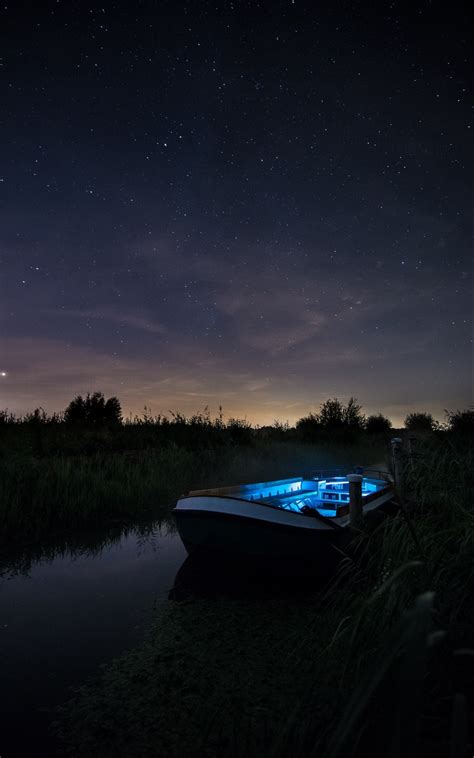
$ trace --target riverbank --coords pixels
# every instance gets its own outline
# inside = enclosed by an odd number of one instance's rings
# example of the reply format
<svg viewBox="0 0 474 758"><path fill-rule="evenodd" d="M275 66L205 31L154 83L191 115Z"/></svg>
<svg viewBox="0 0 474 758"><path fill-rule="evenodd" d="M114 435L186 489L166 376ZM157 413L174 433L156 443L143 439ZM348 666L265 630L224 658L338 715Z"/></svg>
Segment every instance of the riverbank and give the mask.
<svg viewBox="0 0 474 758"><path fill-rule="evenodd" d="M147 641L106 668L97 681L80 690L62 711L58 728L63 740L76 756L255 756L259 755L338 758L371 754L414 758L469 754L473 742L467 727L473 715L472 664L474 561L474 515L472 497L473 448L427 440L406 472L406 484L411 500L407 511L383 522L374 532L359 534L356 557L345 562L339 576L325 592L318 588L304 599L290 592L274 600L190 599L160 608Z"/></svg>

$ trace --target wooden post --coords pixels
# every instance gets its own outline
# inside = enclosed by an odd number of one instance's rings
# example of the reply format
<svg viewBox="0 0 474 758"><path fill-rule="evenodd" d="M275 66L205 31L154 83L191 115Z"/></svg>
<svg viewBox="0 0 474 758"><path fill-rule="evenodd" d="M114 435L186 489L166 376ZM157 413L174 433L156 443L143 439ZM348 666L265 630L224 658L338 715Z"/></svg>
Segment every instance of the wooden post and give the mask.
<svg viewBox="0 0 474 758"><path fill-rule="evenodd" d="M362 517L362 482L363 478L362 475L356 474L351 474L347 476L349 483L350 505L350 523L351 527L359 528Z"/></svg>
<svg viewBox="0 0 474 758"><path fill-rule="evenodd" d="M394 481L400 495L403 490L403 467L401 453L402 438L397 437L391 439L392 451L392 460Z"/></svg>
<svg viewBox="0 0 474 758"><path fill-rule="evenodd" d="M415 460L417 456L417 445L418 439L414 436L410 436L408 440L408 451L410 467L413 472L415 465Z"/></svg>

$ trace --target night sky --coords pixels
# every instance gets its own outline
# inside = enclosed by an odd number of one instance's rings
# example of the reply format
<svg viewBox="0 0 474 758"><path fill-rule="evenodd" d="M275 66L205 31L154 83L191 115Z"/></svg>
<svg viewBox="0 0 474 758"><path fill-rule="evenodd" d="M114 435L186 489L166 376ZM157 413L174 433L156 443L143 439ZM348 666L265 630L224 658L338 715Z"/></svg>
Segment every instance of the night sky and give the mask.
<svg viewBox="0 0 474 758"><path fill-rule="evenodd" d="M75 394L98 390L119 396L125 412L140 413L146 403L153 412L210 410L264 424L277 419L294 421L329 397L357 397L367 412L385 412L397 425L410 410L429 411L442 420L444 409L467 408L472 402L471 193L468 18L457 3L371 4L295 2L37 2L7 2L0 9L0 406L20 414L39 405L50 411L62 409Z"/></svg>

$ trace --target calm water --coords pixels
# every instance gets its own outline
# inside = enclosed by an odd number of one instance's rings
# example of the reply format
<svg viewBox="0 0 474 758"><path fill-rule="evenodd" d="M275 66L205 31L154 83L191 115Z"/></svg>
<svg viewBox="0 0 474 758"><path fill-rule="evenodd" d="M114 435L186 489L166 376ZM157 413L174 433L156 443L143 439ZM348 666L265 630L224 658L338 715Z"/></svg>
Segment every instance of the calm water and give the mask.
<svg viewBox="0 0 474 758"><path fill-rule="evenodd" d="M88 552L86 544L78 551L46 559L34 560L24 574L6 573L0 579L0 677L1 685L0 730L0 758L55 755L55 743L49 735L48 726L51 718L46 709L67 700L69 687L80 685L104 663L140 641L150 620L155 602L166 599L179 569L187 554L178 536L157 527L146 536L132 532L97 552Z"/></svg>
<svg viewBox="0 0 474 758"><path fill-rule="evenodd" d="M77 544L74 549L52 548L47 558L26 553L10 562L10 568L0 575L0 758L19 758L62 755L48 727L55 714L50 710L68 699L71 687L77 687L99 672L100 666L141 641L151 620L155 604L195 596L212 597L276 597L283 603L295 601L298 595L309 599L328 581L325 575L301 574L301 566L279 562L269 565L269 561L235 561L220 555L218 571L215 558L188 557L178 535L156 524L123 535L95 534Z"/></svg>

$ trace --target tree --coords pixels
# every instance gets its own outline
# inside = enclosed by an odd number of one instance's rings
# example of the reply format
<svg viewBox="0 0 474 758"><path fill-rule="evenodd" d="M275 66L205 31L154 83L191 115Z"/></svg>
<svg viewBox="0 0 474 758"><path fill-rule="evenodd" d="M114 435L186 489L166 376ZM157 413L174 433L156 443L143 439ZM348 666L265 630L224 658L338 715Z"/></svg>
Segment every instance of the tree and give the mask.
<svg viewBox="0 0 474 758"><path fill-rule="evenodd" d="M331 399L326 401L322 404L318 419L322 428L327 431L334 432L339 430L352 431L357 431L364 428L365 418L357 401L354 397L351 397L346 406L337 398Z"/></svg>
<svg viewBox="0 0 474 758"><path fill-rule="evenodd" d="M117 397L113 396L108 399L105 404L104 411L104 422L110 425L122 423L122 411L120 402Z"/></svg>
<svg viewBox="0 0 474 758"><path fill-rule="evenodd" d="M318 421L321 427L326 431L335 431L343 428L345 421L345 410L343 405L339 399L335 398L326 401L321 405L321 409L318 417Z"/></svg>
<svg viewBox="0 0 474 758"><path fill-rule="evenodd" d="M321 428L318 415L310 412L308 415L299 419L296 423L296 430L298 435L303 441L310 442L315 441Z"/></svg>
<svg viewBox="0 0 474 758"><path fill-rule="evenodd" d="M89 424L99 425L105 421L105 398L102 392L94 392L91 396L88 392L85 402L86 418Z"/></svg>
<svg viewBox="0 0 474 758"><path fill-rule="evenodd" d="M64 418L66 423L71 424L84 423L86 420L86 414L84 400L80 394L71 401L65 410L64 414Z"/></svg>
<svg viewBox="0 0 474 758"><path fill-rule="evenodd" d="M365 417L360 406L355 398L351 397L349 400L347 405L343 412L343 416L344 426L352 430L363 430L365 423Z"/></svg>
<svg viewBox="0 0 474 758"><path fill-rule="evenodd" d="M450 431L457 435L474 438L474 409L471 409L463 411L458 411L455 413L446 412Z"/></svg>
<svg viewBox="0 0 474 758"><path fill-rule="evenodd" d="M111 397L106 402L103 393L99 392L95 392L91 395L89 392L85 399L80 395L73 399L65 410L64 417L66 423L71 424L104 425L109 425L121 423L122 419L122 413L119 400L115 397Z"/></svg>
<svg viewBox="0 0 474 758"><path fill-rule="evenodd" d="M366 431L370 434L378 434L387 433L392 429L392 424L390 420L386 417L380 413L375 415L371 415L366 419L365 426Z"/></svg>
<svg viewBox="0 0 474 758"><path fill-rule="evenodd" d="M346 439L354 433L360 432L364 428L365 417L356 399L351 397L346 406L337 398L329 399L322 404L319 414L311 413L297 421L296 426L297 432L302 439L309 442L321 438L321 434L326 435L341 434Z"/></svg>
<svg viewBox="0 0 474 758"><path fill-rule="evenodd" d="M429 432L433 431L436 425L432 415L428 413L418 412L415 412L408 414L405 420L405 428L410 431L417 432Z"/></svg>

